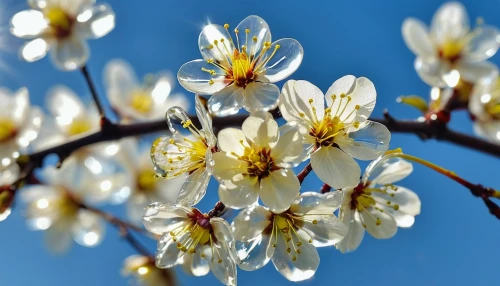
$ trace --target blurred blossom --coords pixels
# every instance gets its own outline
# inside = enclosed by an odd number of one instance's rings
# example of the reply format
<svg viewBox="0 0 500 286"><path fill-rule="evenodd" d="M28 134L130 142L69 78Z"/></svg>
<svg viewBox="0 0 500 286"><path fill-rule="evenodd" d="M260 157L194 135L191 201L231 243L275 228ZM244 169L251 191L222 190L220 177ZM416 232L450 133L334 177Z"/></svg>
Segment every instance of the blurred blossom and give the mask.
<svg viewBox="0 0 500 286"><path fill-rule="evenodd" d="M27 88L22 88L13 94L8 89L0 88L0 108L2 111L0 114L0 169L4 168L15 162L15 159L19 156L21 152L25 151L32 141L38 137L43 117L42 111L37 107L30 106L30 100Z"/></svg>
<svg viewBox="0 0 500 286"><path fill-rule="evenodd" d="M302 137L299 132L298 127L287 124L278 128L278 124L268 112L256 112L246 119L242 125L242 129L228 128L221 130L218 136L218 142L221 152L214 153L214 175L221 184L219 191L220 200L229 207L236 208L244 208L256 203L259 197L270 210L277 213L285 211L296 198L300 190L300 183L292 168L301 163L303 150Z"/></svg>
<svg viewBox="0 0 500 286"><path fill-rule="evenodd" d="M171 107L177 106L184 109L189 109L189 103L185 97L181 94L170 94L174 87L174 80L169 73L161 73L157 75L150 75L146 76L142 84L140 84L134 71L128 63L122 60L113 60L106 65L105 72L105 82L108 96L111 106L119 115L124 122L133 122L164 118L166 110Z"/></svg>
<svg viewBox="0 0 500 286"><path fill-rule="evenodd" d="M133 278L135 283L132 285L151 286L170 286L170 281L166 275L165 270L157 268L155 265L155 262L148 257L139 255L133 255L126 258L122 270L122 275Z"/></svg>
<svg viewBox="0 0 500 286"><path fill-rule="evenodd" d="M138 145L137 139L125 139L120 142L120 148L119 155L127 173L128 183L124 188L127 188L130 194L127 203L127 213L130 219L134 222L140 222L147 209L148 205L154 202L169 203L175 203L179 192L186 178L182 177L165 181L157 178L151 160L150 149Z"/></svg>
<svg viewBox="0 0 500 286"><path fill-rule="evenodd" d="M49 50L51 51L51 59L58 68L69 71L84 66L89 57L89 50L86 40L99 38L111 32L115 25L115 14L108 5L95 5L95 0L73 0L69 1L51 0L28 0L32 10L26 10L18 13L11 19L11 33L17 37L30 40L20 49L20 57L29 62L34 62L44 57Z"/></svg>
<svg viewBox="0 0 500 286"><path fill-rule="evenodd" d="M151 150L151 157L155 166L155 170L158 175L168 180L183 177L185 181L177 199L177 203L189 205L191 206L196 204L202 199L206 192L212 173L213 165L212 154L216 149L216 138L212 129L212 118L205 108L200 98L196 95L196 113L201 125L202 129L197 128L183 109L176 107L169 109L167 113L167 119L170 130L172 133L172 137L160 137L153 144ZM186 137L181 133L184 129L188 131L192 134Z"/></svg>
<svg viewBox="0 0 500 286"><path fill-rule="evenodd" d="M469 103L469 108L474 120L474 129L477 134L494 142L500 143L500 78L499 78L491 83L484 83L475 85Z"/></svg>
<svg viewBox="0 0 500 286"><path fill-rule="evenodd" d="M339 250L344 253L356 250L360 244L363 238L365 230L374 237L380 239L388 239L395 235L398 227L407 228L412 226L415 220L415 216L420 214L421 204L419 197L412 191L406 188L393 184L407 177L413 170L413 165L402 159L390 155L385 155L374 161L367 167L360 183L357 187L342 190L344 195L339 217L348 228L348 232L343 241L336 245Z"/></svg>
<svg viewBox="0 0 500 286"><path fill-rule="evenodd" d="M81 208L79 204L85 191L90 188L89 184L94 179L83 175L80 171L76 160L66 160L60 169L51 166L44 169L42 175L45 185L31 185L24 187L20 194L22 199L27 205L25 213L29 227L34 230L45 230L47 247L53 252L58 253L65 252L71 245L72 239L83 246L90 247L95 247L101 242L104 237L105 227L103 222L99 216L92 212Z"/></svg>
<svg viewBox="0 0 500 286"><path fill-rule="evenodd" d="M420 20L413 18L406 19L402 27L403 38L412 52L417 55L415 62L415 68L423 81L432 86L443 87L454 87L462 81L473 83L483 80L491 81L499 74L496 66L486 60L496 53L500 44L500 34L497 28L491 26L483 25L471 30L467 13L463 5L457 2L447 2L440 7L433 17L430 29Z"/></svg>
<svg viewBox="0 0 500 286"><path fill-rule="evenodd" d="M11 189L11 185L17 180L20 172L19 168L17 164L12 164L6 167L0 167L0 221L4 220L10 215L11 211L11 207L14 200L14 190Z"/></svg>
<svg viewBox="0 0 500 286"><path fill-rule="evenodd" d="M194 208L189 208L181 205L161 204L152 204L148 209L143 219L143 223L148 231L161 236L158 242L156 257L156 266L163 268L170 268L180 264L184 271L195 276L205 276L211 271L217 279L226 285L236 285L236 275L238 259L235 248L235 241L230 226L223 218L211 217Z"/></svg>
<svg viewBox="0 0 500 286"><path fill-rule="evenodd" d="M349 74L335 81L324 95L319 88L306 81L288 81L283 88L279 107L284 119L290 122L294 122L300 126L300 131L304 137L304 143L310 156L312 169L323 182L335 188L355 187L358 183L361 171L359 165L353 158L364 160L371 160L375 159L387 150L391 136L387 128L382 124L368 120L375 106L376 100L376 91L374 85L369 79L363 77L357 78Z"/></svg>
<svg viewBox="0 0 500 286"><path fill-rule="evenodd" d="M338 192L324 194L305 192L295 199L288 210L280 214L276 214L261 206L255 205L241 211L235 219L232 225L237 245L238 254L242 260L239 266L242 270L252 271L262 268L271 260L278 271L286 278L291 281L300 281L308 279L314 275L319 265L320 259L316 247L330 246L341 241L347 232L346 226L332 213L340 207L342 194Z"/></svg>
<svg viewBox="0 0 500 286"><path fill-rule="evenodd" d="M179 69L178 78L181 85L188 90L203 95L212 95L208 102L208 107L211 113L218 116L224 116L237 113L242 107L251 112L260 110L269 111L277 106L279 94L279 88L272 83L285 79L297 69L301 63L303 56L303 49L299 42L293 39L286 38L271 42L271 35L269 26L262 18L253 15L246 18L234 29L235 37L231 36L228 23L223 26L212 24L205 26L200 35L198 44L203 58L186 63Z"/></svg>

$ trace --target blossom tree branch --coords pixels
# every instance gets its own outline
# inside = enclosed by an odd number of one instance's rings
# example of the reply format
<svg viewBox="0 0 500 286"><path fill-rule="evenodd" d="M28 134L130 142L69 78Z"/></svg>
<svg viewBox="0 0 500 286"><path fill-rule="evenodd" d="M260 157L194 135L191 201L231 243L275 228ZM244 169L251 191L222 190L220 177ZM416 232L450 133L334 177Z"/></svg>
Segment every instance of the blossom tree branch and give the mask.
<svg viewBox="0 0 500 286"><path fill-rule="evenodd" d="M96 90L95 85L90 74L86 65L80 68L80 69L83 75L90 90L93 100L95 103L101 118L101 126L106 127L112 124L106 116L105 113L103 106Z"/></svg>

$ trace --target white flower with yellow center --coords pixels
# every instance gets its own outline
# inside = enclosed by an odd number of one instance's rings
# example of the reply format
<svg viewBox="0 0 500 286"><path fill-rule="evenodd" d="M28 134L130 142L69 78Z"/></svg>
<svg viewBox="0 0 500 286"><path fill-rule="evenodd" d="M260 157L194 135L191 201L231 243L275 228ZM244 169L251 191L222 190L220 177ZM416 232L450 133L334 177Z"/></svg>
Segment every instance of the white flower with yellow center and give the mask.
<svg viewBox="0 0 500 286"><path fill-rule="evenodd" d="M384 155L370 164L365 171L364 175L359 185L354 188L343 190L344 197L343 199L339 217L348 228L348 232L343 241L336 245L339 250L344 253L356 250L361 242L363 238L365 230L374 237L380 239L385 239L390 238L396 234L398 227L407 228L412 226L415 220L415 216L420 214L421 204L420 200L414 192L406 188L393 184L408 176L413 171L413 165L403 159L391 157L391 155Z"/></svg>
<svg viewBox="0 0 500 286"><path fill-rule="evenodd" d="M196 60L183 64L178 73L178 78L181 85L188 90L203 95L212 95L208 102L208 106L211 113L218 116L224 116L237 113L240 108L244 108L250 112L262 110L266 111L276 107L279 95L279 88L273 83L284 79L293 73L300 65L303 57L303 49L299 42L293 39L286 38L271 42L271 35L269 26L262 18L253 15L244 19L234 30L235 36L233 40L227 23L223 26L212 24L205 26L199 37L199 46L203 59Z"/></svg>
<svg viewBox="0 0 500 286"><path fill-rule="evenodd" d="M135 73L131 66L126 62L122 60L113 60L106 65L105 72L105 80L107 91L111 106L120 116L122 121L127 122L133 122L164 118L166 110L171 107L176 106L186 109L189 107L189 103L183 95L179 94L171 94L174 84L174 80L169 73L161 73L157 75L147 75L143 84L140 84Z"/></svg>
<svg viewBox="0 0 500 286"><path fill-rule="evenodd" d="M244 208L254 203L260 198L265 205L275 212L285 211L295 199L299 193L300 183L292 169L302 161L301 157L303 150L302 138L297 127L288 124L280 127L268 112L260 112L252 115L245 120L241 129L229 128L220 131L218 135L218 144L221 151L213 155L214 161L214 175L221 183L219 190L220 199L226 206L234 208Z"/></svg>
<svg viewBox="0 0 500 286"><path fill-rule="evenodd" d="M37 107L31 107L27 88L22 88L13 94L8 89L0 88L0 108L2 111L0 115L0 170L11 165L14 161L30 144L34 140L38 137L43 117L42 111Z"/></svg>
<svg viewBox="0 0 500 286"><path fill-rule="evenodd" d="M176 107L171 108L167 112L167 119L170 130L173 134L172 137L162 137L157 139L153 144L151 151L151 155L157 174L166 179L172 179L187 176L177 199L177 203L189 205L191 206L197 204L204 196L212 174L213 165L212 154L216 149L216 145L217 139L214 134L212 128L212 120L200 99L196 95L196 112L201 125L202 129L197 128L183 109ZM186 138L181 132L182 128L186 129L192 134ZM183 127L179 129L177 123Z"/></svg>
<svg viewBox="0 0 500 286"><path fill-rule="evenodd" d="M490 83L475 84L469 103L469 110L473 116L474 122L474 129L477 134L494 142L500 143L500 77L494 81Z"/></svg>
<svg viewBox="0 0 500 286"><path fill-rule="evenodd" d="M236 265L239 261L235 248L235 241L229 224L223 218L211 217L194 208L189 208L181 205L161 204L152 204L148 209L143 219L143 223L148 231L161 236L158 242L156 258L156 266L163 268L170 268L180 263L185 271L196 276L206 276L210 271L225 285L236 285Z"/></svg>
<svg viewBox="0 0 500 286"><path fill-rule="evenodd" d="M296 198L287 211L279 214L274 213L261 206L255 205L241 211L235 219L232 225L235 238L237 242L237 249L241 259L240 268L244 270L251 271L259 269L265 265L272 259L275 268L287 279L293 281L301 281L312 277L319 265L320 259L316 247L330 246L341 241L347 232L347 227L332 213L339 208L342 196L340 193L319 194L320 193L307 192Z"/></svg>
<svg viewBox="0 0 500 286"><path fill-rule="evenodd" d="M11 33L17 37L30 40L20 49L20 57L29 62L34 62L44 57L49 50L51 50L51 59L58 68L69 71L84 66L89 57L89 50L86 40L99 38L111 32L115 25L115 14L108 5L95 5L96 0L74 0L70 1L56 0L28 0L32 10L26 10L18 13L11 19Z"/></svg>
<svg viewBox="0 0 500 286"><path fill-rule="evenodd" d="M124 264L122 271L122 276L131 276L137 284L132 284L132 285L155 286L165 286L170 284L172 280L167 279L167 273L165 273L165 270L157 268L155 265L155 261L146 256L138 255L133 255L126 258Z"/></svg>
<svg viewBox="0 0 500 286"><path fill-rule="evenodd" d="M59 170L54 167L49 167L45 169L42 175L46 185L31 185L24 187L21 193L21 198L28 205L25 213L29 227L35 230L45 230L47 246L52 252L65 252L71 245L72 239L82 246L91 247L95 247L102 241L105 231L105 227L101 218L92 212L81 208L78 203L81 199L81 195L90 187L90 180L81 178L75 161L66 161Z"/></svg>
<svg viewBox="0 0 500 286"><path fill-rule="evenodd" d="M431 86L444 87L455 87L461 80L471 83L475 83L484 78L491 79L498 74L496 66L486 60L496 53L500 44L499 38L500 34L497 28L490 26L482 25L471 31L468 15L463 5L457 2L447 2L440 7L433 17L430 29L420 20L413 18L409 18L404 21L402 28L403 37L407 45L413 53L417 55L415 62L415 68L422 80Z"/></svg>
<svg viewBox="0 0 500 286"><path fill-rule="evenodd" d="M353 158L364 160L371 160L375 159L387 150L391 135L387 128L381 124L367 120L374 108L376 100L376 91L372 82L364 77L357 78L351 75L347 75L334 82L325 95L314 85L306 81L288 81L283 88L279 107L284 119L290 122L297 122L300 126L300 130L304 137L304 141L311 156L312 169L322 181L335 188L355 187L358 183L361 171L359 166Z"/></svg>

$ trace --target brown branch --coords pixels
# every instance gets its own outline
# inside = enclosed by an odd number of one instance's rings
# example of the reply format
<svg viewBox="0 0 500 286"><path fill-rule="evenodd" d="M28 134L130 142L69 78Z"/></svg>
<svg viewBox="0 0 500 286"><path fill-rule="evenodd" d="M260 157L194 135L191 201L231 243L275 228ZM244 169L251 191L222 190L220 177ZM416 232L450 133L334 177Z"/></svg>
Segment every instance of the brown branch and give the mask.
<svg viewBox="0 0 500 286"><path fill-rule="evenodd" d="M308 163L304 169L297 175L298 181L299 179L300 184L302 184L304 180L312 170L312 166L311 163Z"/></svg>
<svg viewBox="0 0 500 286"><path fill-rule="evenodd" d="M324 183L320 190L320 193L324 194L330 192L331 188L331 186L329 186L329 185L325 183L325 185Z"/></svg>

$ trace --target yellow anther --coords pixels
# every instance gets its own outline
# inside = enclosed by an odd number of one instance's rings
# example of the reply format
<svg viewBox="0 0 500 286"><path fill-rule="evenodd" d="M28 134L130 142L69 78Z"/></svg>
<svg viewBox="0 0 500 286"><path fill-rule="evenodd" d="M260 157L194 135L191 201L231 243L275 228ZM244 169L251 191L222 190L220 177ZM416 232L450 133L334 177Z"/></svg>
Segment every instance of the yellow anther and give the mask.
<svg viewBox="0 0 500 286"><path fill-rule="evenodd" d="M253 42L257 42L257 38L255 35L252 39Z"/></svg>
<svg viewBox="0 0 500 286"><path fill-rule="evenodd" d="M239 32L239 30L238 29L234 29L234 31L237 35Z"/></svg>
<svg viewBox="0 0 500 286"><path fill-rule="evenodd" d="M335 100L336 99L336 95L334 94L330 97Z"/></svg>
<svg viewBox="0 0 500 286"><path fill-rule="evenodd" d="M268 48L271 46L271 42L265 42L264 45L267 49Z"/></svg>
<svg viewBox="0 0 500 286"><path fill-rule="evenodd" d="M391 192L390 196L393 197L396 195L392 193Z"/></svg>
<svg viewBox="0 0 500 286"><path fill-rule="evenodd" d="M220 42L223 43L224 43L224 38L221 38Z"/></svg>
<svg viewBox="0 0 500 286"><path fill-rule="evenodd" d="M288 248L286 249L287 253L291 253L291 248Z"/></svg>
<svg viewBox="0 0 500 286"><path fill-rule="evenodd" d="M377 226L381 225L382 221L381 222L380 218L377 218L376 220L376 224Z"/></svg>
<svg viewBox="0 0 500 286"><path fill-rule="evenodd" d="M395 211L399 210L399 206L400 205L396 204L393 206L394 210L397 210Z"/></svg>
<svg viewBox="0 0 500 286"><path fill-rule="evenodd" d="M202 258L205 258L206 256L203 252L201 255Z"/></svg>
<svg viewBox="0 0 500 286"><path fill-rule="evenodd" d="M308 242L311 243L314 241L311 239L310 238Z"/></svg>
<svg viewBox="0 0 500 286"><path fill-rule="evenodd" d="M290 237L289 236L286 240L286 242L290 242L292 238Z"/></svg>
<svg viewBox="0 0 500 286"><path fill-rule="evenodd" d="M346 96L343 92L340 96L341 98L345 98Z"/></svg>
<svg viewBox="0 0 500 286"><path fill-rule="evenodd" d="M299 247L303 244L300 242L301 241L297 242L297 246Z"/></svg>
<svg viewBox="0 0 500 286"><path fill-rule="evenodd" d="M214 82L211 78L209 81L210 86L211 85L215 84L214 83Z"/></svg>
<svg viewBox="0 0 500 286"><path fill-rule="evenodd" d="M174 144L175 142L175 140L174 139L170 139L169 142L170 144Z"/></svg>
<svg viewBox="0 0 500 286"><path fill-rule="evenodd" d="M245 33L247 34L250 33L250 29L245 29Z"/></svg>
<svg viewBox="0 0 500 286"><path fill-rule="evenodd" d="M217 45L218 44L218 40L214 40L214 44Z"/></svg>
<svg viewBox="0 0 500 286"><path fill-rule="evenodd" d="M212 58L211 58L207 60L207 63L211 64L214 63L214 59Z"/></svg>
<svg viewBox="0 0 500 286"><path fill-rule="evenodd" d="M356 105L355 108L357 110L361 109L360 108L360 105Z"/></svg>
<svg viewBox="0 0 500 286"><path fill-rule="evenodd" d="M294 256L292 258L293 261L296 261L297 258Z"/></svg>
<svg viewBox="0 0 500 286"><path fill-rule="evenodd" d="M214 48L213 44L209 44L211 45L207 46L207 49L213 49Z"/></svg>
<svg viewBox="0 0 500 286"><path fill-rule="evenodd" d="M299 116L303 118L304 116L305 118L305 114L303 113L299 113Z"/></svg>
<svg viewBox="0 0 500 286"><path fill-rule="evenodd" d="M387 203L386 201L387 205L391 205L391 201L387 201Z"/></svg>
<svg viewBox="0 0 500 286"><path fill-rule="evenodd" d="M191 124L192 126L192 121L190 120L186 120L186 121L182 123L184 129L185 128L186 128L190 126ZM186 139L188 138L183 138Z"/></svg>
<svg viewBox="0 0 500 286"><path fill-rule="evenodd" d="M275 245L273 242L272 247L276 247L276 243Z"/></svg>
<svg viewBox="0 0 500 286"><path fill-rule="evenodd" d="M281 46L278 44L275 46L275 49L280 49Z"/></svg>
<svg viewBox="0 0 500 286"><path fill-rule="evenodd" d="M222 259L219 259L218 262L219 264L222 263Z"/></svg>
<svg viewBox="0 0 500 286"><path fill-rule="evenodd" d="M312 222L315 226L318 222L317 220L313 220Z"/></svg>
<svg viewBox="0 0 500 286"><path fill-rule="evenodd" d="M229 28L229 24L225 23L227 24L224 24L224 28L227 29Z"/></svg>
<svg viewBox="0 0 500 286"><path fill-rule="evenodd" d="M313 103L313 99L309 99L309 102L310 104Z"/></svg>
<svg viewBox="0 0 500 286"><path fill-rule="evenodd" d="M301 249L299 248L295 251L299 254L301 253Z"/></svg>

